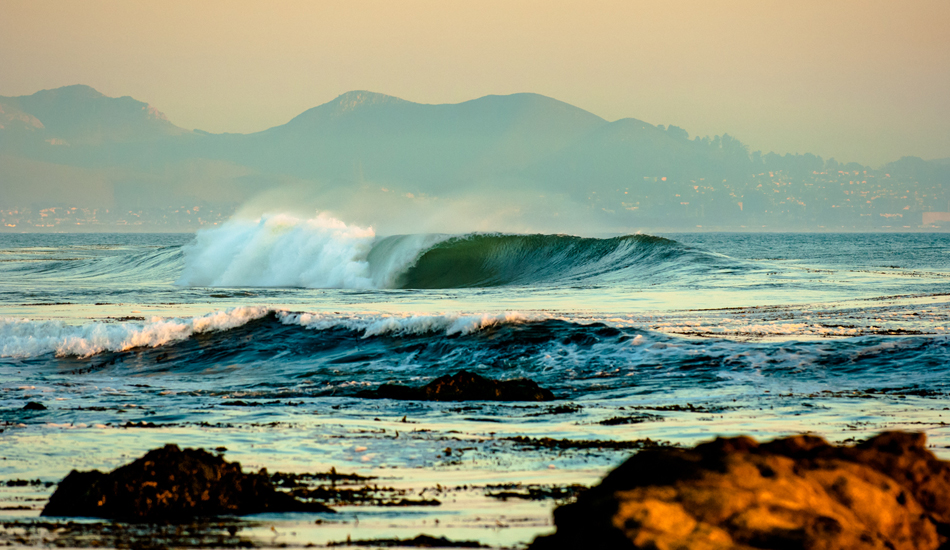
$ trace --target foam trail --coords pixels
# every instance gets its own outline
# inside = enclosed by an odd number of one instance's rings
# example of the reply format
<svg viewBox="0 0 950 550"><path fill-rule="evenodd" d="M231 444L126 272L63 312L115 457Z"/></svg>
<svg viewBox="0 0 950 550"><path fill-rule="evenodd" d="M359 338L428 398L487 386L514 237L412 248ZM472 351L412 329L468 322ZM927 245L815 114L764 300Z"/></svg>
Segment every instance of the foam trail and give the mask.
<svg viewBox="0 0 950 550"><path fill-rule="evenodd" d="M389 335L404 336L441 333L447 336L471 334L490 327L527 322L533 319L516 312L484 314L403 315L399 316L373 314L348 315L294 312L261 306L232 308L190 318L154 318L149 322L110 323L94 322L79 326L68 325L60 321L34 321L26 319L0 318L0 357L27 358L52 353L58 356L88 357L102 352L116 352L145 347L157 347L184 341L196 334L233 329L273 313L282 324L313 330L343 329L362 333L364 338Z"/></svg>
<svg viewBox="0 0 950 550"><path fill-rule="evenodd" d="M322 213L315 218L305 220L284 214L263 217L254 221L235 219L225 222L222 226L197 232L195 241L184 248L185 266L178 281L180 285L221 287L225 286L332 288L370 288L374 286L367 259L375 238L373 229L348 225Z"/></svg>
<svg viewBox="0 0 950 550"><path fill-rule="evenodd" d="M316 313L303 313L280 311L276 315L283 324L297 325L316 330L325 330L335 328L344 328L363 333L364 338L387 335L403 336L436 333L443 333L447 336L471 334L487 328L505 324L525 323L534 319L517 312L507 312L496 314L472 314L468 315L458 314L354 317L343 319L336 315L328 315Z"/></svg>
<svg viewBox="0 0 950 550"><path fill-rule="evenodd" d="M149 323L104 323L96 322L78 326L68 325L59 321L34 321L23 319L0 318L0 357L25 358L54 353L58 356L71 356L86 357L109 351L122 351L140 347L156 347L185 340L198 333L232 329L267 315L271 310L265 307L240 307L185 319L177 318L169 319L155 318Z"/></svg>

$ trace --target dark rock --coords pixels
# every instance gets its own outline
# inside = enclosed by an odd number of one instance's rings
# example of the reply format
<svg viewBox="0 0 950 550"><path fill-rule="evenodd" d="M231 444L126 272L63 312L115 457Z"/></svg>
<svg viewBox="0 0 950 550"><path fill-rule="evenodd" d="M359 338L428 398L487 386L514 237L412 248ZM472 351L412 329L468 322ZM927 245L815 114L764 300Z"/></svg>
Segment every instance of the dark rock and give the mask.
<svg viewBox="0 0 950 550"><path fill-rule="evenodd" d="M563 450L568 449L596 449L619 450L637 450L661 446L669 446L669 443L648 438L643 439L615 441L609 440L580 440L556 439L547 437L539 438L533 438L525 436L503 438L519 445L540 448Z"/></svg>
<svg viewBox="0 0 950 550"><path fill-rule="evenodd" d="M656 448L641 451L606 476L599 485L578 495L577 502L555 509L556 534L537 538L530 547L535 550L577 547L602 548L740 548L936 550L947 543L950 532L950 463L939 460L925 448L925 435L889 431L852 447L834 446L815 436L797 436L760 444L747 437L723 438L690 449Z"/></svg>
<svg viewBox="0 0 950 550"><path fill-rule="evenodd" d="M23 408L23 410L34 411L38 411L47 410L47 407L40 403L31 401L26 404Z"/></svg>
<svg viewBox="0 0 950 550"><path fill-rule="evenodd" d="M485 548L485 546L476 541L453 541L444 537L438 537L438 538L423 534L411 539L382 539L360 540L348 540L340 542L331 542L326 545L330 547L345 546L355 546L380 548L389 547L398 547L405 548L409 547L420 548Z"/></svg>
<svg viewBox="0 0 950 550"><path fill-rule="evenodd" d="M546 401L555 399L552 392L525 378L508 381L499 381L488 379L476 374L463 370L452 376L443 376L420 388L394 384L384 384L377 389L358 393L358 397L373 398L384 398L401 400L442 401Z"/></svg>
<svg viewBox="0 0 950 550"><path fill-rule="evenodd" d="M485 486L488 491L484 494L488 497L502 500L515 499L536 501L551 500L558 500L562 501L574 498L581 492L587 489L585 486L576 484L572 485L558 486L530 485L524 486L520 483L516 484L494 485ZM496 492L490 492L494 489L503 489Z"/></svg>
<svg viewBox="0 0 950 550"><path fill-rule="evenodd" d="M144 457L106 474L96 470L84 472L72 471L59 485L42 512L44 516L94 517L132 521L180 521L198 517L225 515L242 515L266 512L333 512L330 508L318 503L304 503L285 493L276 491L265 472L244 474L239 463L230 463L201 449L180 449L174 444L147 452Z"/></svg>

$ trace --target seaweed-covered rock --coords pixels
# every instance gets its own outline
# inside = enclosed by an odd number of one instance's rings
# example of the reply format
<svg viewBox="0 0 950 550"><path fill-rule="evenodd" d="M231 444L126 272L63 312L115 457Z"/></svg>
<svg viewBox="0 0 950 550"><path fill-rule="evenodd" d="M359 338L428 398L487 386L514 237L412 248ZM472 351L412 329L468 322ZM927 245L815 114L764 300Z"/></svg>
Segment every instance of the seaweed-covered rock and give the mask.
<svg viewBox="0 0 950 550"><path fill-rule="evenodd" d="M242 515L266 512L306 511L329 512L333 510L319 503L307 503L274 489L266 473L243 473L239 463L226 461L201 449L182 449L172 444L148 452L145 456L107 474L96 470L84 472L73 471L62 480L42 512L42 516L94 517L132 521L174 521L221 515Z"/></svg>
<svg viewBox="0 0 950 550"><path fill-rule="evenodd" d="M452 376L443 376L422 387L412 387L395 384L384 384L375 390L360 392L357 396L369 398L385 398L401 400L442 401L546 401L555 399L552 392L525 378L507 381L498 381L489 379L468 371L463 370Z"/></svg>
<svg viewBox="0 0 950 550"><path fill-rule="evenodd" d="M689 449L656 448L643 450L613 471L597 486L581 494L576 502L555 510L556 534L536 539L530 548L537 550L577 547L604 548L714 549L736 548L925 550L941 548L950 533L950 463L939 460L925 448L925 435L916 433L887 432L854 446L834 446L814 436L797 436L760 444L747 437L723 438Z"/></svg>
<svg viewBox="0 0 950 550"><path fill-rule="evenodd" d="M29 401L23 408L23 410L32 411L40 411L47 410L47 407L41 403L37 402Z"/></svg>

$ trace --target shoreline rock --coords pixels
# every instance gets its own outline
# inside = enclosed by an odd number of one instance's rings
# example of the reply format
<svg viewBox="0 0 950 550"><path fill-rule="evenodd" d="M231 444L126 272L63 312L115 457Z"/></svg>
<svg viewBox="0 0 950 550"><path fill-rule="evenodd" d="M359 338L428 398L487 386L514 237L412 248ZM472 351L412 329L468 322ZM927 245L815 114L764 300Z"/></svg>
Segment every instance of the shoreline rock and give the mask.
<svg viewBox="0 0 950 550"><path fill-rule="evenodd" d="M327 543L326 547L350 547L354 546L361 547L388 548L388 547L399 548L488 548L477 541L454 541L444 537L436 537L424 534L421 534L411 539L398 539L398 538L386 539L350 540L336 542L332 541Z"/></svg>
<svg viewBox="0 0 950 550"><path fill-rule="evenodd" d="M600 484L580 494L577 501L554 511L556 534L539 537L528 547L533 550L576 547L603 548L714 549L739 548L936 550L947 543L950 532L950 463L939 460L927 449L924 433L886 432L854 446L834 446L815 436L795 436L760 444L748 437L720 438L691 449L656 448L642 450L607 475Z"/></svg>
<svg viewBox="0 0 950 550"><path fill-rule="evenodd" d="M41 516L74 517L92 517L137 522L178 521L225 515L245 515L266 512L334 512L331 508L319 503L306 503L275 489L265 471L244 474L239 463L226 461L201 449L180 449L176 445L171 444L151 451L142 457L107 474L96 470L81 472L74 470L62 480L42 511Z"/></svg>
<svg viewBox="0 0 950 550"><path fill-rule="evenodd" d="M431 401L548 401L556 399L553 393L527 378L505 381L492 380L468 371L463 370L452 376L442 376L420 388L396 384L384 384L375 390L359 392L357 396L362 398Z"/></svg>

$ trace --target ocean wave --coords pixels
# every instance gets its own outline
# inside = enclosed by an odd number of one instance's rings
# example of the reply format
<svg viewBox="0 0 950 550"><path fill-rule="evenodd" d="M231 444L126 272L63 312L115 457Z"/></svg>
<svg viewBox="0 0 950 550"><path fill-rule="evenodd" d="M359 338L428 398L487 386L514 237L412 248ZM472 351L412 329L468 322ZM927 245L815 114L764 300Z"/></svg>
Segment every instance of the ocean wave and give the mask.
<svg viewBox="0 0 950 550"><path fill-rule="evenodd" d="M525 235L496 233L401 235L378 238L372 229L352 226L323 214L307 220L285 215L265 216L256 221L233 219L218 227L198 232L195 241L184 248L184 267L177 283L187 286L230 287L372 288L456 288L559 283L589 283L620 278L635 280L676 270L695 269L716 257L668 239L641 234L602 239L560 235Z"/></svg>
<svg viewBox="0 0 950 550"><path fill-rule="evenodd" d="M180 246L151 246L144 249L132 247L97 247L68 245L63 247L35 249L15 249L4 251L8 258L0 262L0 275L10 281L36 282L41 281L56 281L74 284L118 282L124 285L150 283L161 281L173 281L178 277L182 267L182 254Z"/></svg>
<svg viewBox="0 0 950 550"><path fill-rule="evenodd" d="M776 377L804 387L839 379L868 388L892 379L897 368L906 384L942 384L950 341L946 336L864 336L834 340L790 341L740 341L724 339L690 339L645 328L514 313L419 315L308 313L247 306L190 318L157 319L147 322L93 323L74 327L53 321L0 320L0 367L27 368L56 368L59 372L103 378L174 373L246 389L289 388L296 392L325 392L354 381L367 384L424 380L465 369L500 379L527 376L548 387L580 393L607 392L628 387L667 389L678 386L714 386L735 378L754 382Z"/></svg>
<svg viewBox="0 0 950 550"><path fill-rule="evenodd" d="M594 282L609 277L647 276L662 268L675 268L677 261L690 254L687 248L672 240L646 235L633 235L603 239L555 235L472 234L447 238L423 251L407 269L392 278L400 288L443 288L482 287L517 284Z"/></svg>
<svg viewBox="0 0 950 550"><path fill-rule="evenodd" d="M363 338L388 335L401 336L437 333L449 336L470 334L490 327L529 321L530 317L514 312L491 314L476 314L410 315L398 316L371 314L342 316L333 314L294 312L260 306L232 308L190 318L154 318L147 322L125 322L117 323L93 322L77 326L51 320L37 321L22 319L0 318L0 357L27 358L45 355L87 357L106 352L120 352L140 348L154 348L181 342L199 334L231 330L272 315L281 325L296 326L317 331L326 330L344 330L360 334Z"/></svg>
<svg viewBox="0 0 950 550"><path fill-rule="evenodd" d="M278 319L284 324L297 325L316 330L327 330L341 328L361 333L364 338L376 336L391 335L403 336L436 333L442 333L447 336L466 335L488 328L505 324L516 324L539 318L535 316L527 316L517 312L508 312L496 314L479 314L473 315L455 314L433 315L379 316L355 317L341 319L339 316L314 313L301 313L281 311L276 313Z"/></svg>
<svg viewBox="0 0 950 550"><path fill-rule="evenodd" d="M376 237L372 229L352 226L322 214L313 219L305 220L286 215L266 216L256 221L233 219L216 228L198 231L194 242L184 247L184 267L177 283L187 286L236 287L370 288L374 286L370 274L367 258Z"/></svg>
<svg viewBox="0 0 950 550"><path fill-rule="evenodd" d="M123 351L143 347L156 347L186 340L196 334L232 329L268 315L272 310L264 307L239 307L190 318L155 319L146 323L127 322L121 323L94 322L76 326L53 320L40 321L4 318L0 319L0 357L25 358L46 355L88 357L99 353Z"/></svg>

